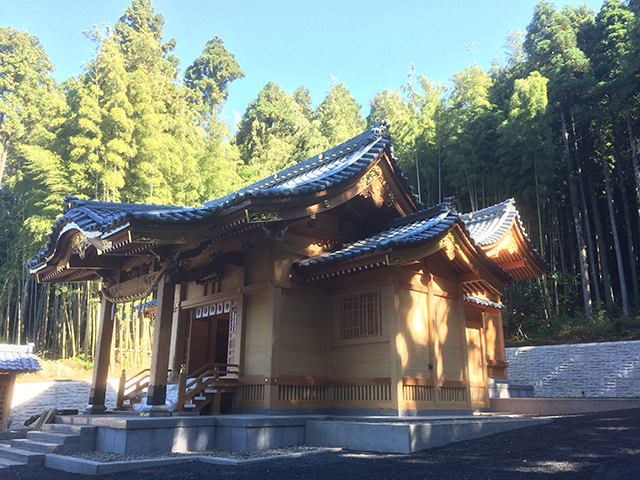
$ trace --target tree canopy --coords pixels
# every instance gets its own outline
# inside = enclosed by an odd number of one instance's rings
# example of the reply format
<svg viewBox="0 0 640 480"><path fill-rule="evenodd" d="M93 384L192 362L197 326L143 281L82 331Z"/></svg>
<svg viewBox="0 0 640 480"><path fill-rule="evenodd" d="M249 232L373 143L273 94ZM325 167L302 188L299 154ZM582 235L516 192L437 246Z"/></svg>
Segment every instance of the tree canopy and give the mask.
<svg viewBox="0 0 640 480"><path fill-rule="evenodd" d="M95 200L196 205L246 185L354 136L377 121L388 118L397 160L425 206L455 194L463 211L478 210L514 196L530 238L552 268L552 273L539 281L516 285L505 295L509 307L505 316L507 333L523 335L551 331L564 319L602 318L607 315L637 316L640 300L637 253L640 247L640 167L637 150L640 115L640 1L606 0L597 14L583 6L558 8L546 0L538 2L525 32L506 32L505 58L486 69L476 63L455 74L448 85L437 84L411 68L405 84L381 90L371 99L367 119L346 85L331 77L326 96L315 103L306 87L284 92L275 78L264 86L248 106L237 127L225 123L224 112L230 84L245 77L240 61L215 34L180 77L175 39L164 39L164 18L148 0L133 0L115 24L85 33L97 50L77 75L56 85L48 56L36 36L0 26L0 333L8 341L37 340L40 348L77 351L93 320L72 313L69 305L96 297L91 287L60 287L52 294L49 287L36 285L22 266L41 249L67 193ZM25 309L28 294L42 299L38 312ZM51 340L53 327L67 331L65 339Z"/></svg>

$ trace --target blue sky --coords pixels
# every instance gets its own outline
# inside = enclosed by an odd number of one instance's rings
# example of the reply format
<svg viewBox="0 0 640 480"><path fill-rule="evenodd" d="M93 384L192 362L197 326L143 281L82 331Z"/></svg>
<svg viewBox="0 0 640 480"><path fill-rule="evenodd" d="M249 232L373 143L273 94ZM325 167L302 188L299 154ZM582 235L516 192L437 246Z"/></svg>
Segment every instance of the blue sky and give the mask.
<svg viewBox="0 0 640 480"><path fill-rule="evenodd" d="M412 63L417 73L443 83L474 62L488 69L493 58L501 58L508 30L525 30L532 17L536 0L423 0L369 1L241 0L153 0L153 6L165 19L164 36L177 39L176 55L181 59L182 72L201 53L207 41L217 34L223 39L228 50L235 54L247 78L232 83L226 114L230 123L244 113L250 101L256 98L258 91L270 80L280 84L285 91L295 90L300 84L309 88L315 105L319 104L326 94L332 76L346 85L363 108L363 116L369 113L368 103L377 92L386 88L399 88L406 80ZM126 0L0 0L0 25L27 31L39 38L56 69L54 75L59 82L82 71L82 62L92 59L95 47L81 32L103 24L113 25L131 2ZM586 0L579 2L599 12L603 0ZM466 48L474 41L473 52Z"/></svg>

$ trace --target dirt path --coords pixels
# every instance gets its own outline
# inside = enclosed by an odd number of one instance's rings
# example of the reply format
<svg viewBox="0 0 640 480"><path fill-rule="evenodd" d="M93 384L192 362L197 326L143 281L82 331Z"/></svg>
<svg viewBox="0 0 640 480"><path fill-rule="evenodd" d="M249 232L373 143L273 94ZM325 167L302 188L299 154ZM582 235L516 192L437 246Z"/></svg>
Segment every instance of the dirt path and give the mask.
<svg viewBox="0 0 640 480"><path fill-rule="evenodd" d="M31 469L0 478L39 480L94 478L102 480L128 479L161 480L213 479L292 480L342 479L486 479L640 479L640 410L625 410L591 415L559 418L551 424L532 427L408 455L392 455L345 452L309 456L304 458L274 461L241 467L223 467L194 463L92 477L87 477L46 469Z"/></svg>

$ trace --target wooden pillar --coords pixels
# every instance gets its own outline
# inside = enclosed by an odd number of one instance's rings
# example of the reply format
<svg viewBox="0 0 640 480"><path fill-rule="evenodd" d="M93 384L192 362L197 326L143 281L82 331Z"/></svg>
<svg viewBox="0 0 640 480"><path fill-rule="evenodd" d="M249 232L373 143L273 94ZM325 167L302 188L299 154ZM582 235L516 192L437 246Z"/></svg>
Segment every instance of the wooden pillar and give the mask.
<svg viewBox="0 0 640 480"><path fill-rule="evenodd" d="M464 301L464 293L463 284L461 281L458 285L457 297L458 295L458 305L460 332L461 352L462 360L463 380L465 384L466 391L467 407L470 408L472 407L470 384L469 363L468 358L468 343L466 335L466 315Z"/></svg>
<svg viewBox="0 0 640 480"><path fill-rule="evenodd" d="M386 295L387 299L387 309L383 318L388 318L387 326L390 340L390 374L391 384L390 389L392 409L397 411L400 416L400 411L405 409L403 394L403 365L400 351L398 347L398 342L400 335L400 321L401 323L399 288L399 266L389 268L388 286Z"/></svg>
<svg viewBox="0 0 640 480"><path fill-rule="evenodd" d="M175 288L175 308L174 306L172 325L169 363L170 369L168 383L178 383L181 366L184 362L184 354L186 327L188 322L182 313L181 306L181 302L184 298L187 290L185 286L178 284Z"/></svg>
<svg viewBox="0 0 640 480"><path fill-rule="evenodd" d="M149 386L147 396L147 404L150 411L163 409L166 401L166 389L172 331L173 307L175 295L175 284L162 282L158 286L158 293L156 309L156 314L150 371Z"/></svg>
<svg viewBox="0 0 640 480"><path fill-rule="evenodd" d="M90 391L89 404L85 411L88 413L103 413L106 409L105 402L108 372L110 359L114 321L112 314L112 303L103 296L101 304L101 314L96 349L94 356L94 364L92 386Z"/></svg>
<svg viewBox="0 0 640 480"><path fill-rule="evenodd" d="M0 426L6 429L7 425L6 422L10 417L16 374L0 374Z"/></svg>

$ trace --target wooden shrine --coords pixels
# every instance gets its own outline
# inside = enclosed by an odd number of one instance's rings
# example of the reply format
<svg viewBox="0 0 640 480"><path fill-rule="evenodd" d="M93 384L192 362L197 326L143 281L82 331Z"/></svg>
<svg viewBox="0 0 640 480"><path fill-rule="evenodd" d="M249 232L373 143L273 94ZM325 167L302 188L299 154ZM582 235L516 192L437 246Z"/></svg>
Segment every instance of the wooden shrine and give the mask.
<svg viewBox="0 0 640 480"><path fill-rule="evenodd" d="M147 383L147 404L150 411L164 409L168 384L176 384L179 392L177 409L217 410L221 406L237 412L327 412L372 410L389 414L406 414L435 409L460 410L488 407L487 378L506 378L500 299L504 288L518 278L527 278L546 272L548 268L527 239L512 201L462 217L453 198L426 209L417 201L394 159L386 123L381 123L352 139L249 186L198 207L186 207L98 202L68 196L63 215L54 224L47 248L28 266L41 282L97 281L102 283L102 312L89 411L103 411L113 327L112 305L133 300L157 291L153 355Z"/></svg>

